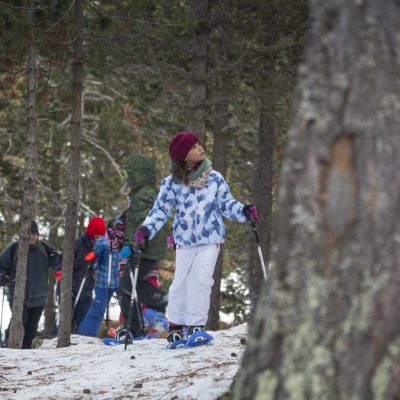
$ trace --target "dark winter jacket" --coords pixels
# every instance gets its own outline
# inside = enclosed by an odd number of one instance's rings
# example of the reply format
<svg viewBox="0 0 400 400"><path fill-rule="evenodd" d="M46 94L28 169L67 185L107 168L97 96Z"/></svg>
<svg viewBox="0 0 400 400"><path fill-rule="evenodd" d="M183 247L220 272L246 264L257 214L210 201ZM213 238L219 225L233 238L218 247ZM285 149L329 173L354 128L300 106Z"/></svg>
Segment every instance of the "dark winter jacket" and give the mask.
<svg viewBox="0 0 400 400"><path fill-rule="evenodd" d="M153 205L154 201L157 196L155 167L153 161L147 157L142 155L135 155L129 159L125 167L128 178L128 184L131 189L130 202L130 206L127 212L126 219L126 225L125 236L129 241L133 241L136 229L141 225ZM148 242L148 247L142 254L142 258L155 261L159 260L165 256L167 247L166 242L166 229L162 229L154 239Z"/></svg>
<svg viewBox="0 0 400 400"><path fill-rule="evenodd" d="M74 262L73 266L72 289L72 296L74 301L79 291L82 281L86 275L86 280L79 298L79 303L91 302L94 285L94 274L92 269L88 270L90 263L84 259L87 254L92 251L94 242L91 241L85 232L80 238L76 240L74 250ZM60 281L57 287L57 296L60 297ZM61 266L57 270L61 270Z"/></svg>
<svg viewBox="0 0 400 400"><path fill-rule="evenodd" d="M85 275L87 276L84 286L79 299L79 302L84 302L90 300L92 297L92 293L94 286L94 278L93 273L88 272L88 267L91 264L84 260L85 256L91 251L93 250L93 242L89 238L85 232L75 243L74 259L73 272L73 277L72 286L73 296L74 300L79 291L80 286Z"/></svg>
<svg viewBox="0 0 400 400"><path fill-rule="evenodd" d="M32 307L44 306L46 300L48 289L48 268L53 267L57 257L57 252L53 247L42 241L38 240L35 245L29 245L28 259L27 264L27 276L25 294L25 300L24 305L29 308ZM0 255L0 282L4 285L8 285L9 291L8 298L11 306L14 298L17 263L18 242L14 242L5 249Z"/></svg>

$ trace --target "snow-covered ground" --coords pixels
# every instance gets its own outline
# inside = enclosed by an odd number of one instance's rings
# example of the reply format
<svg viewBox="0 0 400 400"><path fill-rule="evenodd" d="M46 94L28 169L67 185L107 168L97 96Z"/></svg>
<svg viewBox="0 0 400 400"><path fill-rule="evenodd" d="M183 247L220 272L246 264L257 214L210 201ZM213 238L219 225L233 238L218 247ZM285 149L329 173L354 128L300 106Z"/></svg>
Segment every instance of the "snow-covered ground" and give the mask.
<svg viewBox="0 0 400 400"><path fill-rule="evenodd" d="M166 339L155 339L138 341L131 345L124 352L124 346L109 347L104 345L101 339L71 335L72 346L65 348L56 348L57 339L45 340L39 349L29 350L0 349L0 399L26 400L43 399L88 399L92 400L115 399L119 400L130 399L175 399L197 399L208 400L215 399L227 392L239 367L240 361L245 348L247 329L244 324L230 329L213 332L214 339L210 344L196 348L169 350L165 349Z"/></svg>

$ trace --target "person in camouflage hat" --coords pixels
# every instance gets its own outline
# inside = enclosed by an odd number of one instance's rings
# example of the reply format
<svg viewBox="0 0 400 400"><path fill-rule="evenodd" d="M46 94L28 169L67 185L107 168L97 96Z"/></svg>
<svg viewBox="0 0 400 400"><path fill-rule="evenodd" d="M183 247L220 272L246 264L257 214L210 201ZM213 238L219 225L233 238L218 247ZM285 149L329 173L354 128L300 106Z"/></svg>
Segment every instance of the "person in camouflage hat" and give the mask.
<svg viewBox="0 0 400 400"><path fill-rule="evenodd" d="M138 154L130 158L126 164L125 168L127 180L121 191L129 197L129 206L126 213L125 228L125 238L131 243L134 239L134 234L136 230L142 223L150 210L157 195L155 166L151 159L143 155ZM137 283L137 292L139 300L143 307L144 319L152 326L156 321L158 327L166 324L165 313L167 302L165 294L160 290L158 281L159 271L158 262L166 255L166 230L160 232L142 252ZM126 322L128 317L130 297L132 289L128 265L124 270L119 282L118 297L123 318ZM137 335L140 330L138 315L134 311L130 330L133 336ZM135 265L136 259L130 259L130 265Z"/></svg>

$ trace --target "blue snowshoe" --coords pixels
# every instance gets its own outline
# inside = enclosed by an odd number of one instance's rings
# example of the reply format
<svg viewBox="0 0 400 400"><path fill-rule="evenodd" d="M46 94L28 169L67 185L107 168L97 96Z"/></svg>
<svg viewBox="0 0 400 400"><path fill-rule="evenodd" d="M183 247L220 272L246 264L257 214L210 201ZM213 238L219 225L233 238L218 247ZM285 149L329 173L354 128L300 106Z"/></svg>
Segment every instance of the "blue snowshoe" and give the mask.
<svg viewBox="0 0 400 400"><path fill-rule="evenodd" d="M214 338L210 334L205 331L204 327L200 326L193 326L188 328L187 333L187 341L185 345L185 347L195 347L207 344Z"/></svg>
<svg viewBox="0 0 400 400"><path fill-rule="evenodd" d="M167 339L168 343L167 345L167 349L186 348L196 347L207 344L214 338L210 334L206 332L202 326L194 326L177 331L173 331L168 335Z"/></svg>

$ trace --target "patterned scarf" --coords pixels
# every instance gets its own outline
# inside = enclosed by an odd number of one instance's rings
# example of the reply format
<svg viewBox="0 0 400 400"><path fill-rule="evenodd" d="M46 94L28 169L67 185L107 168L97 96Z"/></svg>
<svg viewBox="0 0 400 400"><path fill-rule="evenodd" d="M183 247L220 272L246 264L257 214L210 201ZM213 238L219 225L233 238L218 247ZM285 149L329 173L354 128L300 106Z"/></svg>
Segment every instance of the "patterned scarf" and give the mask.
<svg viewBox="0 0 400 400"><path fill-rule="evenodd" d="M189 173L188 177L189 179L189 186L201 189L204 187L207 180L208 176L212 169L212 165L211 161L206 158L200 163L200 164L197 169Z"/></svg>

